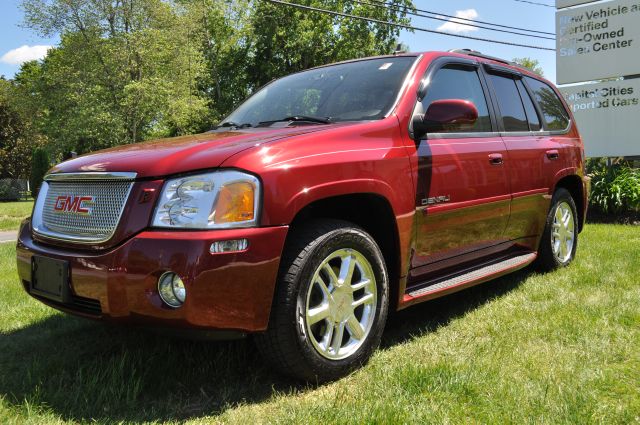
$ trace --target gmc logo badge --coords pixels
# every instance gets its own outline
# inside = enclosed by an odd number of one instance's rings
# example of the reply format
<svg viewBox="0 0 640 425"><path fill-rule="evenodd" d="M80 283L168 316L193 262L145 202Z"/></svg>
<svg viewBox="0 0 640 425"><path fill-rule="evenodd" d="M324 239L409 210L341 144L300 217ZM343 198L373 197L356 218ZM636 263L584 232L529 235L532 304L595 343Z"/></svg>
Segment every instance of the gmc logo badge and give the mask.
<svg viewBox="0 0 640 425"><path fill-rule="evenodd" d="M58 213L74 213L84 215L91 215L92 211L91 205L93 205L95 200L94 196L84 196L62 195L57 197L54 206L54 211Z"/></svg>

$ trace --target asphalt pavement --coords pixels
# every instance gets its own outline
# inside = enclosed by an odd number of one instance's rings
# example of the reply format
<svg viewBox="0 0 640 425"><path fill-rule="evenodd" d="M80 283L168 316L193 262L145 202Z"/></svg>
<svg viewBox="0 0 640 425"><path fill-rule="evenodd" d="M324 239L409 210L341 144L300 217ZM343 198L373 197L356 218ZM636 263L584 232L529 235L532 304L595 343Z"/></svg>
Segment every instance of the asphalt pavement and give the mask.
<svg viewBox="0 0 640 425"><path fill-rule="evenodd" d="M17 231L0 231L0 243L15 243L17 239Z"/></svg>

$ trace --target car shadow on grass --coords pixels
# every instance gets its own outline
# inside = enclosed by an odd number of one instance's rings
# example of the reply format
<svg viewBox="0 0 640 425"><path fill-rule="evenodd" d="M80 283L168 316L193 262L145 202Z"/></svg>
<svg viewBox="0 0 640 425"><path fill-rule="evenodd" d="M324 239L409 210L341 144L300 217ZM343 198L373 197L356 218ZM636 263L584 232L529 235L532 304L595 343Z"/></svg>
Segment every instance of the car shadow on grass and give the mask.
<svg viewBox="0 0 640 425"><path fill-rule="evenodd" d="M456 293L419 304L392 314L388 320L381 344L382 348L388 348L434 331L449 324L453 320L497 298L504 296L518 287L530 276L536 272L532 266L513 273L464 290Z"/></svg>
<svg viewBox="0 0 640 425"><path fill-rule="evenodd" d="M0 334L0 397L19 414L25 414L26 410L51 413L72 421L96 420L101 422L181 420L219 414L234 406L264 401L279 393L303 392L315 386L296 384L276 374L260 357L250 339L227 342L192 341L169 338L140 329L112 326L54 313L44 320L13 332ZM516 288L532 273L525 270L483 285L399 312L390 317L381 345L387 348L446 326L450 321Z"/></svg>

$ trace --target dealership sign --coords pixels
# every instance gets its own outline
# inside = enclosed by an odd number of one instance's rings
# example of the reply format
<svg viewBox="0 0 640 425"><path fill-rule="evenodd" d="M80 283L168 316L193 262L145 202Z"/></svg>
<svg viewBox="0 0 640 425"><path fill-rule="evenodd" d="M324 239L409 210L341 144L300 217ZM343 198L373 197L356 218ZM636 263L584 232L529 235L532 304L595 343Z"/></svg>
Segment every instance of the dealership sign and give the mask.
<svg viewBox="0 0 640 425"><path fill-rule="evenodd" d="M640 73L640 0L617 0L586 5L581 7L559 10L556 15L557 83L562 84L609 78ZM578 4L575 0L561 3Z"/></svg>
<svg viewBox="0 0 640 425"><path fill-rule="evenodd" d="M592 157L632 156L640 154L640 139L638 129L638 122L640 118L640 78L600 83L596 83L560 88L575 117L580 132L584 142L587 156Z"/></svg>
<svg viewBox="0 0 640 425"><path fill-rule="evenodd" d="M596 2L598 0L556 0L556 8L561 9L559 8L564 8L583 4Z"/></svg>

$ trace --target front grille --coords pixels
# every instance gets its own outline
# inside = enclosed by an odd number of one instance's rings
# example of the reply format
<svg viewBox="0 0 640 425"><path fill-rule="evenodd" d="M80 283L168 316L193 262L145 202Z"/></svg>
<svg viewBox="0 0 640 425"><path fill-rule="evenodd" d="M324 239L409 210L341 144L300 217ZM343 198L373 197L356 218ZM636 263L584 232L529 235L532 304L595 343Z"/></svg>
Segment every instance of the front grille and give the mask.
<svg viewBox="0 0 640 425"><path fill-rule="evenodd" d="M68 310L69 311L81 313L86 315L99 316L103 315L100 302L94 299L86 298L71 294L69 303L62 303L45 298L34 294L30 292L30 286L28 281L22 281L26 291L29 292L32 297L43 302L59 308Z"/></svg>
<svg viewBox="0 0 640 425"><path fill-rule="evenodd" d="M70 303L62 303L32 294L31 295L36 299L49 304L54 307L57 307L61 309L93 316L102 316L102 311L101 306L98 300L89 299L72 295Z"/></svg>
<svg viewBox="0 0 640 425"><path fill-rule="evenodd" d="M94 315L98 316L102 314L101 306L99 301L97 300L71 295L71 303L66 305L67 307L71 309L82 313Z"/></svg>
<svg viewBox="0 0 640 425"><path fill-rule="evenodd" d="M123 207L132 184L131 182L110 181L60 182L50 182L43 210L43 223L47 229L60 234L74 236L78 235L96 240L103 240L112 234L116 227ZM64 200L73 195L73 199L92 198L92 206L83 207L92 212L89 215L71 211L55 211L56 202L64 208Z"/></svg>
<svg viewBox="0 0 640 425"><path fill-rule="evenodd" d="M46 192L39 197L34 213L33 227L36 232L46 236L58 239L91 243L104 242L111 238L117 227L133 184L132 178L126 178L122 176L77 173L69 176L61 175L52 175L41 190Z"/></svg>

